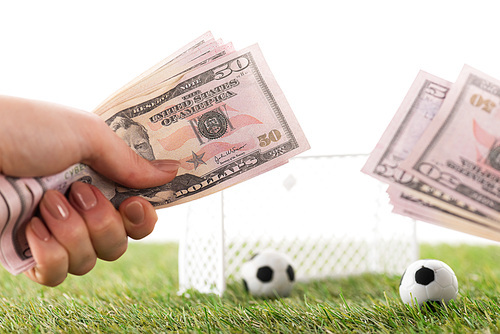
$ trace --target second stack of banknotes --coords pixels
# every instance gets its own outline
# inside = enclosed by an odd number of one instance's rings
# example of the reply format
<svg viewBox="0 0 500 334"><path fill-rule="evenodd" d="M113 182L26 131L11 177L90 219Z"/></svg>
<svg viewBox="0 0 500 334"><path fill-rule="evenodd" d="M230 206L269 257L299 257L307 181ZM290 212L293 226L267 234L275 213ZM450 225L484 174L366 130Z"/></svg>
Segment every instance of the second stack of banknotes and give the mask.
<svg viewBox="0 0 500 334"><path fill-rule="evenodd" d="M452 83L424 72L420 72L400 107L365 164L362 171L390 185L387 191L394 208L394 212L417 219L485 238L500 241L500 80L495 79L468 66L464 66L456 82Z"/></svg>
<svg viewBox="0 0 500 334"><path fill-rule="evenodd" d="M206 33L138 77L107 99L94 111L141 156L149 160L158 159L178 159L181 163L177 177L171 182L163 186L142 190L124 188L101 176L82 164L75 165L56 175L40 178L13 178L0 174L0 263L12 273L17 274L35 266L25 235L25 225L33 215L45 191L52 188L64 193L74 181L82 181L95 184L116 207L127 197L138 195L148 199L157 209L182 203L203 197L263 173L286 163L288 159L308 149L309 145L293 113L267 65L259 48L255 45L240 51L235 51L231 43L226 44L214 39L211 33Z"/></svg>

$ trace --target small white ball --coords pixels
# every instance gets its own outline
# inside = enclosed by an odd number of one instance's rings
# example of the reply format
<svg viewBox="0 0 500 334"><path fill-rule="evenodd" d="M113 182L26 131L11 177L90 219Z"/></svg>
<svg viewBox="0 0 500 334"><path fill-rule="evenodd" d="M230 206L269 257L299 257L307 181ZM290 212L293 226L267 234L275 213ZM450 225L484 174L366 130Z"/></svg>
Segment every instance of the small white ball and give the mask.
<svg viewBox="0 0 500 334"><path fill-rule="evenodd" d="M292 264L289 258L284 254L271 250L265 250L258 253L242 265L241 272L245 289L252 295L260 297L275 297L273 296L287 297L291 292L295 279L295 272Z"/></svg>
<svg viewBox="0 0 500 334"><path fill-rule="evenodd" d="M458 291L458 282L455 274L451 268L445 263L441 261L433 259L425 259L416 261L408 266L401 278L399 289L401 299L405 304L414 305L416 303L421 306L427 302L447 303L456 298Z"/></svg>

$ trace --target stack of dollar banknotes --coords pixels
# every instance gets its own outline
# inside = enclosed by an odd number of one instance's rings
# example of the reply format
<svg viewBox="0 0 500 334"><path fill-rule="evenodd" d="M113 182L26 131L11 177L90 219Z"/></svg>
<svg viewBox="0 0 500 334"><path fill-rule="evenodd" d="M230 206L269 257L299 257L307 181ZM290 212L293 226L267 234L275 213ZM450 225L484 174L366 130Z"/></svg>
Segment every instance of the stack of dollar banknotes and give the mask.
<svg viewBox="0 0 500 334"><path fill-rule="evenodd" d="M500 240L500 81L480 72L472 67L465 66L454 84L424 72L419 73L400 107L365 164L362 171L380 180L389 184L387 191L395 212L418 220L432 223L474 235L498 241Z"/></svg>
<svg viewBox="0 0 500 334"><path fill-rule="evenodd" d="M25 225L34 214L44 192L53 188L64 193L74 181L82 181L95 184L116 207L127 197L139 195L147 199L157 208L167 207L203 197L256 176L288 162L288 159L308 149L309 145L296 119L257 45L252 46L240 51L235 51L231 43L225 44L208 32L179 50L127 84L106 100L94 111L141 156L149 160L158 159L174 159L182 162L177 176L172 182L158 187L138 190L125 188L97 174L85 165L77 164L56 175L38 178L14 178L0 174L0 263L14 275L35 266L25 235Z"/></svg>

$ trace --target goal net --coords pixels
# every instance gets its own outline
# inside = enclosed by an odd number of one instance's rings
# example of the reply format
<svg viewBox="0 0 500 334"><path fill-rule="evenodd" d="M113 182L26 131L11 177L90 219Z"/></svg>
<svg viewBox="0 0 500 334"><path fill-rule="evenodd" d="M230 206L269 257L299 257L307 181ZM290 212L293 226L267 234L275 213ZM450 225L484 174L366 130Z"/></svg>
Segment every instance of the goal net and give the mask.
<svg viewBox="0 0 500 334"><path fill-rule="evenodd" d="M301 281L367 273L402 273L407 265L418 258L418 248L413 220L392 213L384 184L363 174L360 170L366 159L367 155L346 155L338 156L297 157L292 159L288 164L218 193L189 203L185 232L179 243L179 293L192 289L207 293L223 294L228 281L240 279L239 267L254 254L265 249L272 249L285 253L293 262L297 279Z"/></svg>

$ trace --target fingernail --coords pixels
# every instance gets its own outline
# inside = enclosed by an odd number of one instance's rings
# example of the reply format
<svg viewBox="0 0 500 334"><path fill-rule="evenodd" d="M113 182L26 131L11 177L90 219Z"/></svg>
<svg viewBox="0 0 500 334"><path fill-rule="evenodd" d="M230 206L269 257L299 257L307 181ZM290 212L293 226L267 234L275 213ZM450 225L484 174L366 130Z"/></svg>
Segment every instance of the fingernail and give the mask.
<svg viewBox="0 0 500 334"><path fill-rule="evenodd" d="M151 161L151 164L158 169L164 172L172 173L177 172L180 166L180 162L175 160L163 159L165 160L155 160Z"/></svg>
<svg viewBox="0 0 500 334"><path fill-rule="evenodd" d="M129 221L134 224L139 224L143 222L145 217L144 209L141 203L136 201L135 201L128 204L125 209L125 214Z"/></svg>
<svg viewBox="0 0 500 334"><path fill-rule="evenodd" d="M80 182L75 182L71 188L70 197L74 203L80 208L85 211L89 210L93 208L97 205L97 198L94 193L90 185Z"/></svg>
<svg viewBox="0 0 500 334"><path fill-rule="evenodd" d="M43 203L46 208L53 217L58 220L66 220L69 216L69 211L66 205L61 197L64 196L56 191L48 191L45 195Z"/></svg>
<svg viewBox="0 0 500 334"><path fill-rule="evenodd" d="M38 238L43 241L47 241L50 239L51 235L44 223L39 219L38 218L34 218L31 223L31 227L33 231Z"/></svg>

